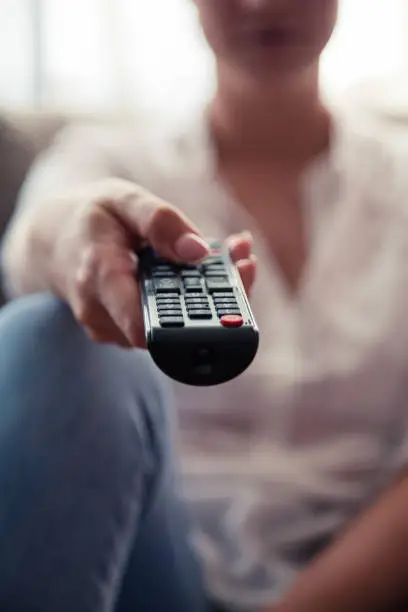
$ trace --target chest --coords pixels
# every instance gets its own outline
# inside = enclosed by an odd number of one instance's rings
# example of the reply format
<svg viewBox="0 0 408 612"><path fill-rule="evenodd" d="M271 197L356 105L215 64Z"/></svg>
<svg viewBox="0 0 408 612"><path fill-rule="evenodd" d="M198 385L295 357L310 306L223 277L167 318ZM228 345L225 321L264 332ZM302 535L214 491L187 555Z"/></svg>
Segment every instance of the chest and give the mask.
<svg viewBox="0 0 408 612"><path fill-rule="evenodd" d="M258 277L252 294L252 305L260 330L260 349L254 364L242 377L227 386L204 393L194 392L193 408L187 391L183 392L183 405L189 405L183 418L183 427L198 432L211 431L208 442L221 448L250 449L254 443L268 446L275 440L279 446L283 440L293 448L332 448L342 439L352 440L361 448L370 440L365 459L373 466L372 454L381 454L382 445L394 431L405 395L408 357L408 327L405 314L408 310L407 233L406 221L379 214L375 206L345 200L344 210L321 193L320 206L330 206L334 214L324 222L319 214L310 217L313 252L301 290L295 297L285 291L276 267L266 253L265 231L255 230L255 247L259 256ZM209 220L203 219L203 226L217 235L225 235L245 226L246 216L231 207L231 199L226 199ZM237 214L239 223L234 227L233 214Z"/></svg>
<svg viewBox="0 0 408 612"><path fill-rule="evenodd" d="M240 209L246 224L252 227L258 235L262 237L264 248L263 256L274 263L290 291L295 292L299 284L308 256L306 221L303 208L299 170L276 166L249 163L242 165L220 167L220 180Z"/></svg>
<svg viewBox="0 0 408 612"><path fill-rule="evenodd" d="M293 175L278 169L242 167L240 172L224 170L225 181L213 180L207 174L199 181L194 173L188 174L182 166L175 175L165 176L154 191L162 197L176 204L192 219L205 235L223 238L234 232L251 228L255 239L255 252L258 256L257 279L250 299L261 330L261 352L256 366L277 373L277 378L293 363L294 376L324 376L324 372L339 369L346 371L364 361L372 363L376 355L403 354L408 343L406 317L408 289L408 234L407 219L390 211L384 201L389 190L385 187L372 189L374 182L353 177L353 181L338 181L335 173L324 166L310 174L306 189ZM262 357L267 350L268 358Z"/></svg>

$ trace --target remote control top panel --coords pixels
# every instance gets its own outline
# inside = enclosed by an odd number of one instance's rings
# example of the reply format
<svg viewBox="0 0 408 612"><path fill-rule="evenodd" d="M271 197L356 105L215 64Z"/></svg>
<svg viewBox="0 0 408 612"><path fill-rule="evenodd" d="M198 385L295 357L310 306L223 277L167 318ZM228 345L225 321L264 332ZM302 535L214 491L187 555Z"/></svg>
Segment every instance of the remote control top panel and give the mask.
<svg viewBox="0 0 408 612"><path fill-rule="evenodd" d="M210 385L225 382L238 375L249 366L255 356L258 345L258 330L238 272L225 246L212 243L212 253L198 265L177 265L164 260L149 248L139 254L140 262L139 270L147 345L150 352L157 365L169 376L186 384L199 385Z"/></svg>

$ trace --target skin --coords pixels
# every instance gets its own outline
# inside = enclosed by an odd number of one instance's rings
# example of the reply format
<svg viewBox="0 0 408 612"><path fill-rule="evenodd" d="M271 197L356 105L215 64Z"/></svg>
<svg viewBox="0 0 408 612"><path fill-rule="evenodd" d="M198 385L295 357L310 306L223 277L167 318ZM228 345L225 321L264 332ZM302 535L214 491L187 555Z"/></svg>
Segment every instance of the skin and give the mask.
<svg viewBox="0 0 408 612"><path fill-rule="evenodd" d="M401 612L407 609L408 601L408 524L407 520L408 500L408 478L404 475L387 491L361 516L326 550L313 561L301 574L280 604L267 609L266 612Z"/></svg>
<svg viewBox="0 0 408 612"><path fill-rule="evenodd" d="M334 28L338 4L331 0L247 0L196 0L206 36L217 57L219 86L212 108L212 123L220 154L220 170L238 193L248 195L240 199L255 219L259 218L276 256L279 244L267 221L268 217L277 225L296 261L294 266L281 258L281 268L294 289L307 255L299 247L301 235L292 232L300 216L299 208L290 205L290 198L283 198L283 206L269 203L278 200L281 193L290 194L290 190L285 190L285 182L294 184L305 164L327 145L329 126L327 114L320 103L318 89L318 71L319 57ZM405 609L408 598L408 480L404 475L397 482L301 573L280 604L266 609L266 612L388 612ZM239 34L248 22L275 25L291 23L298 34L287 47L266 50L245 44ZM261 177L273 183L267 207L258 192ZM250 166L257 180L243 186L239 178L244 166ZM270 179L274 166L284 178L280 183ZM289 218L290 229L285 234L285 222Z"/></svg>
<svg viewBox="0 0 408 612"><path fill-rule="evenodd" d="M336 2L330 0L197 0L197 6L206 35L215 52L218 66L218 89L210 109L210 125L219 154L219 172L237 194L243 191L242 201L267 232L271 250L282 251L281 262L284 273L294 286L304 263L304 255L298 207L285 205L267 211L261 199L285 203L287 190L293 188L301 168L327 144L329 126L327 113L320 104L318 96L318 58L335 24ZM51 289L70 304L74 313L91 338L100 342L114 342L124 346L144 347L140 296L134 276L138 264L132 251L148 241L164 256L184 261L193 261L205 256L207 251L199 230L170 203L161 200L140 186L106 178L106 169L100 168L92 178L85 177L74 191L69 181L58 193L45 191L32 195L33 201L19 217L9 233L3 248L4 263L16 294ZM248 293L254 280L256 261L251 252L251 236L231 236L231 251ZM252 33L241 34L251 24L290 25L290 36L287 42L267 51L253 43ZM258 186L268 184L274 164L283 160L288 171L276 167L276 176L287 175L286 184L277 184L259 199ZM249 184L238 185L242 164L251 168Z"/></svg>
<svg viewBox="0 0 408 612"><path fill-rule="evenodd" d="M320 101L318 83L319 58L335 26L338 3L334 0L196 0L204 32L215 53L218 77L217 90L209 110L209 122L218 152L219 174L237 195L237 200L258 223L291 289L295 290L307 256L303 241L301 213L295 194L300 174L307 164L329 145L330 116ZM139 186L115 179L107 179L105 169L101 168L74 191L68 188L62 193L43 193L22 213L9 233L4 250L5 267L17 293L48 289L58 294L70 304L78 320L94 340L129 346L144 346L139 292L134 278L137 262L131 249L150 243L165 256L178 261L195 261L206 255L207 249L198 229L170 203L162 201ZM268 612L388 612L408 599L408 521L408 480L404 475L386 492L301 574L280 605L268 608ZM230 238L230 250L249 292L255 275L255 261L251 253L251 237L246 234Z"/></svg>
<svg viewBox="0 0 408 612"><path fill-rule="evenodd" d="M333 0L195 0L203 29L216 57L218 87L210 109L210 118L213 136L218 148L219 173L232 192L262 230L263 236L291 291L295 292L308 255L303 220L298 200L297 188L300 175L308 164L329 145L331 119L319 96L319 58L335 27L338 3ZM267 36L275 36L275 44L267 44Z"/></svg>
<svg viewBox="0 0 408 612"><path fill-rule="evenodd" d="M209 44L215 55L219 71L227 76L230 82L233 78L248 90L252 89L264 95L268 92L272 95L277 88L284 86L291 81L298 80L301 73L316 64L334 29L337 13L337 2L332 0L196 0L202 28ZM256 38L260 29L265 36L265 30L279 30L288 35L285 40L272 45L260 44Z"/></svg>

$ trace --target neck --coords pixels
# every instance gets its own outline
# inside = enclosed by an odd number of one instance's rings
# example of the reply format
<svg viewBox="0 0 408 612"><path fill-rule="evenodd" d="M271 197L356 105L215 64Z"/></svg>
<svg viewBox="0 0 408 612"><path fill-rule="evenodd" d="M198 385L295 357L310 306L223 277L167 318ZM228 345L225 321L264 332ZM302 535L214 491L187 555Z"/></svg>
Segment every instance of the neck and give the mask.
<svg viewBox="0 0 408 612"><path fill-rule="evenodd" d="M328 145L330 128L329 114L321 102L319 95L319 73L316 65L291 80L280 83L269 90L264 87L241 82L218 66L218 88L210 110L210 119L214 137L222 154L244 158L265 158L280 161L304 162L308 159L320 153Z"/></svg>

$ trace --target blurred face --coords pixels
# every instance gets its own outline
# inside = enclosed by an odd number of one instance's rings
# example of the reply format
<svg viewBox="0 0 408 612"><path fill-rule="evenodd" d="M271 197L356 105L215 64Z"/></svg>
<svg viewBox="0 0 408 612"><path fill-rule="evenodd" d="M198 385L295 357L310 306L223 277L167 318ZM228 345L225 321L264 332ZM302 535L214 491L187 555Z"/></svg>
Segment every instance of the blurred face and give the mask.
<svg viewBox="0 0 408 612"><path fill-rule="evenodd" d="M338 0L195 0L199 12L204 33L219 63L254 77L270 80L287 76L316 62L329 40L335 26Z"/></svg>

